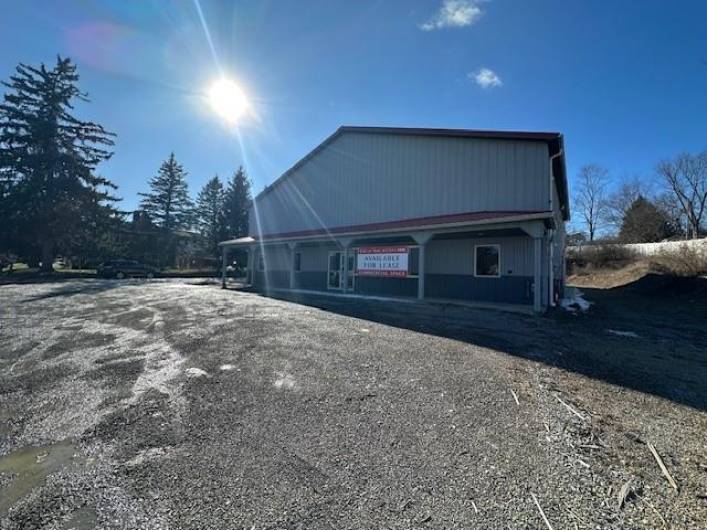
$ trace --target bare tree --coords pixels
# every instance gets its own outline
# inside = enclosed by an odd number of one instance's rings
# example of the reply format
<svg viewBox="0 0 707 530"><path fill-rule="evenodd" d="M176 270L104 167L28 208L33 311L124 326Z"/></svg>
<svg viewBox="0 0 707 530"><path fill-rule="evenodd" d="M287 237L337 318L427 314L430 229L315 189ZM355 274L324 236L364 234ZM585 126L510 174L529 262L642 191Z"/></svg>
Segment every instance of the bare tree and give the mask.
<svg viewBox="0 0 707 530"><path fill-rule="evenodd" d="M657 171L668 189L675 197L686 217L688 231L691 237L695 238L699 235L703 217L707 206L707 151L694 155L684 153L671 160L664 160L658 164Z"/></svg>
<svg viewBox="0 0 707 530"><path fill-rule="evenodd" d="M607 213L606 190L608 182L608 171L603 167L596 164L590 164L582 167L577 177L577 189L575 193L575 210L586 225L589 236L589 240L593 241L598 231L606 221L607 217Z"/></svg>
<svg viewBox="0 0 707 530"><path fill-rule="evenodd" d="M640 197L650 197L649 186L645 181L636 176L629 178L624 178L617 189L606 198L606 220L618 233L623 223L626 213L634 202Z"/></svg>
<svg viewBox="0 0 707 530"><path fill-rule="evenodd" d="M687 225L685 213L675 195L672 191L665 191L658 195L655 200L657 206L665 212L674 228L676 234L680 234L685 236L685 239L689 238L689 231Z"/></svg>

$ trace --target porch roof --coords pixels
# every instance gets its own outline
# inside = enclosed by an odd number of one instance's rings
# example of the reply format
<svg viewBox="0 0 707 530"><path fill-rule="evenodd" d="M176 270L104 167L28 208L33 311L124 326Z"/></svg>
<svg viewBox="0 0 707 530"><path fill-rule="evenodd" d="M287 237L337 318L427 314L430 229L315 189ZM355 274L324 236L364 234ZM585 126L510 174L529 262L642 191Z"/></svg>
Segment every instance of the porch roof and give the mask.
<svg viewBox="0 0 707 530"><path fill-rule="evenodd" d="M469 212L456 214L407 219L394 221L289 232L284 233L268 234L258 237L249 236L223 241L218 245L231 247L248 246L259 243L268 243L322 239L322 237L329 239L337 237L353 237L365 235L380 235L414 231L461 228L470 226L552 219L553 215L551 211L486 211L484 212Z"/></svg>

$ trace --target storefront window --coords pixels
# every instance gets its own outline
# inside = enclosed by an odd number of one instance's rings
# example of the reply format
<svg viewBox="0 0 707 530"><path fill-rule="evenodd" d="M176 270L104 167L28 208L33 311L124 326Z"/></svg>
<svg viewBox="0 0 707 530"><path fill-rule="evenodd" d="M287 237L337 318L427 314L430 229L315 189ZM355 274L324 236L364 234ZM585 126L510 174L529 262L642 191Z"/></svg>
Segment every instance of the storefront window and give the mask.
<svg viewBox="0 0 707 530"><path fill-rule="evenodd" d="M475 276L482 277L500 277L500 245L479 245L475 247Z"/></svg>

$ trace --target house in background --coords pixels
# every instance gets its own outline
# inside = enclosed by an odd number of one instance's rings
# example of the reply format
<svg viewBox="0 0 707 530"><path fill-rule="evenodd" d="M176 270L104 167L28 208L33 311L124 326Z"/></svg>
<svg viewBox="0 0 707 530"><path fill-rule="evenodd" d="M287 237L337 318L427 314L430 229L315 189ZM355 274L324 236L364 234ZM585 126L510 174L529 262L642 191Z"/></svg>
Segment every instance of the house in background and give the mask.
<svg viewBox="0 0 707 530"><path fill-rule="evenodd" d="M558 133L399 128L343 126L256 197L250 211L250 236L220 243L225 255L232 248L248 249L248 279L254 286L265 291L280 289L472 302L522 305L539 312L552 304L564 287L565 222L570 217L562 135Z"/></svg>
<svg viewBox="0 0 707 530"><path fill-rule="evenodd" d="M196 232L181 230L166 233L152 222L148 213L142 210L132 211L132 220L124 224L115 236L115 243L117 247L123 249L121 255L114 257L135 259L157 267L183 269L196 269L217 268L217 261L208 250L208 244L202 235Z"/></svg>

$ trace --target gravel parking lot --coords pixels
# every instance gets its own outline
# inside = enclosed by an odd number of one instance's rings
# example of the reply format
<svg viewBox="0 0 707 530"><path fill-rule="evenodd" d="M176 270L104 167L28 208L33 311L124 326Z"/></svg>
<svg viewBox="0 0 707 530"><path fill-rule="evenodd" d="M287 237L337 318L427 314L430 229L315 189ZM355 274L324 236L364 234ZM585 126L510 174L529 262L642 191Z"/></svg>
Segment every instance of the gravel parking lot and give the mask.
<svg viewBox="0 0 707 530"><path fill-rule="evenodd" d="M360 528L705 528L707 522L707 346L704 302L692 300L689 293L654 311L638 312L646 303L641 293L587 293L596 304L587 316L559 313L538 317L447 306L309 297L305 300L274 299L197 280L78 280L54 283L0 286L0 528L253 528L257 529ZM652 443L679 489L673 489L647 447Z"/></svg>

